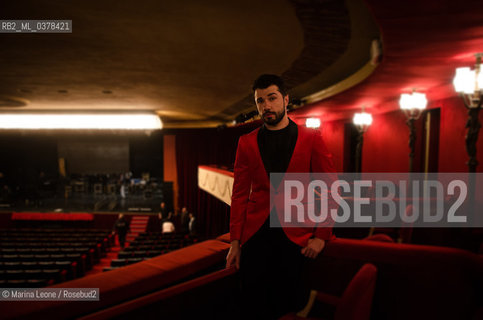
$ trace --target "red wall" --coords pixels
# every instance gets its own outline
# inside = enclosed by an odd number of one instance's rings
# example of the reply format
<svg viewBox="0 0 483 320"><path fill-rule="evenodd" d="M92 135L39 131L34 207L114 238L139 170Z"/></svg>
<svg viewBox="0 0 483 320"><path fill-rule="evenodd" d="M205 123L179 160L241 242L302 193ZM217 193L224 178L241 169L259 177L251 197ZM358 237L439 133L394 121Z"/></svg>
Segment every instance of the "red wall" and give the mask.
<svg viewBox="0 0 483 320"><path fill-rule="evenodd" d="M406 118L401 111L397 110L383 114L374 115L372 124L364 136L362 172L407 172L409 168L409 149L408 145L409 135L409 130L406 124ZM459 97L455 97L430 103L431 107L440 109L439 157L438 172L467 172L468 168L466 164L468 157L465 146L466 122L468 118L467 111ZM341 172L343 167L344 149L344 123L353 121L350 119L324 122L322 118L321 131L329 151L333 153L336 169ZM417 130L416 151L414 166L415 171L420 172L424 170L422 163L422 145L424 137L423 128L423 119L421 118L416 123ZM477 172L483 172L483 145L482 128L477 144L477 157L480 164L477 168ZM483 110L478 117L483 124Z"/></svg>
<svg viewBox="0 0 483 320"><path fill-rule="evenodd" d="M333 121L331 122L322 123L320 128L322 136L326 145L328 149L333 155L334 163L335 167L338 172L343 172L344 146L344 125L345 121Z"/></svg>
<svg viewBox="0 0 483 320"><path fill-rule="evenodd" d="M399 111L373 116L373 123L368 129L364 136L364 142L362 154L362 172L407 172L409 167L409 148L408 144L409 134L409 130L406 124L406 118L404 114Z"/></svg>
<svg viewBox="0 0 483 320"><path fill-rule="evenodd" d="M324 122L321 118L321 126L319 129L326 145L329 151L332 153L335 167L338 172L343 172L344 147L344 126L345 120ZM294 122L301 126L305 126L305 117L298 118L292 117L291 118Z"/></svg>

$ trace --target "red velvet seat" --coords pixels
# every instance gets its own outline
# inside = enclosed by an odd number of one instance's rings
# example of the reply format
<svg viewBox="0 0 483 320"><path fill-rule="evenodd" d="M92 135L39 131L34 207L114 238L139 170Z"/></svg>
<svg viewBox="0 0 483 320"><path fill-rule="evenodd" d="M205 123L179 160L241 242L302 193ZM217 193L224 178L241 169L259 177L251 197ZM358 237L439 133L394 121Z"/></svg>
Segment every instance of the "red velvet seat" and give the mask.
<svg viewBox="0 0 483 320"><path fill-rule="evenodd" d="M44 287L48 285L48 281L45 279L28 279L27 282L27 287L32 288L39 288Z"/></svg>
<svg viewBox="0 0 483 320"><path fill-rule="evenodd" d="M23 270L15 269L8 269L10 270L5 270L5 279L10 280L18 280L26 278Z"/></svg>
<svg viewBox="0 0 483 320"><path fill-rule="evenodd" d="M376 241L385 242L394 243L394 240L388 235L383 233L380 233L376 234L366 237L364 240Z"/></svg>
<svg viewBox="0 0 483 320"><path fill-rule="evenodd" d="M28 283L27 280L23 279L10 279L12 280L7 280L6 285L6 287L11 288L24 288L28 287Z"/></svg>
<svg viewBox="0 0 483 320"><path fill-rule="evenodd" d="M25 261L20 263L20 268L24 270L31 269L36 269L38 266L38 262L34 261Z"/></svg>
<svg viewBox="0 0 483 320"><path fill-rule="evenodd" d="M3 262L3 269L6 270L20 269L21 263L20 261L9 261L7 262Z"/></svg>
<svg viewBox="0 0 483 320"><path fill-rule="evenodd" d="M299 319L306 319L312 309L315 300L336 306L334 320L362 320L369 319L374 292L377 274L377 268L372 264L369 263L362 266L352 279L341 297L334 296L329 294L312 290L310 294L309 300L305 308L297 314L289 314L281 318L282 320Z"/></svg>
<svg viewBox="0 0 483 320"><path fill-rule="evenodd" d="M26 279L37 279L42 277L43 273L41 269L26 269L28 270L24 270L25 278Z"/></svg>

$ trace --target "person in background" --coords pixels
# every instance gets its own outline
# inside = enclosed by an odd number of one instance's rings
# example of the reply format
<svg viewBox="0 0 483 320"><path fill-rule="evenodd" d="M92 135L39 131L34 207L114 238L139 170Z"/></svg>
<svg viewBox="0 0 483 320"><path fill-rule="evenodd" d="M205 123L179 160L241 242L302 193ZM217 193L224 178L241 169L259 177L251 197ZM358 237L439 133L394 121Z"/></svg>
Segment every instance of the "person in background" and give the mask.
<svg viewBox="0 0 483 320"><path fill-rule="evenodd" d="M122 249L126 248L125 247L126 236L130 229L129 223L128 222L124 216L124 214L120 213L117 220L115 222L113 228L112 234L113 234L117 233L119 242Z"/></svg>
<svg viewBox="0 0 483 320"><path fill-rule="evenodd" d="M168 217L168 210L164 201L160 203L160 210L158 216L160 215L161 216L160 218L161 220L169 218Z"/></svg>
<svg viewBox="0 0 483 320"><path fill-rule="evenodd" d="M163 218L163 214L160 212L159 211L158 216L159 226L162 233L170 233L175 232L176 228L176 227L172 220L173 215L172 212L170 212L166 215Z"/></svg>
<svg viewBox="0 0 483 320"><path fill-rule="evenodd" d="M184 234L189 232L189 223L190 219L189 217L189 213L186 207L183 207L181 211L180 223L181 227L180 231Z"/></svg>
<svg viewBox="0 0 483 320"><path fill-rule="evenodd" d="M196 235L196 218L193 213L189 213L189 219L188 226L189 234L192 236Z"/></svg>
<svg viewBox="0 0 483 320"><path fill-rule="evenodd" d="M173 223L170 219L164 219L162 223L162 232L163 234L170 233L174 233L175 231L175 227Z"/></svg>

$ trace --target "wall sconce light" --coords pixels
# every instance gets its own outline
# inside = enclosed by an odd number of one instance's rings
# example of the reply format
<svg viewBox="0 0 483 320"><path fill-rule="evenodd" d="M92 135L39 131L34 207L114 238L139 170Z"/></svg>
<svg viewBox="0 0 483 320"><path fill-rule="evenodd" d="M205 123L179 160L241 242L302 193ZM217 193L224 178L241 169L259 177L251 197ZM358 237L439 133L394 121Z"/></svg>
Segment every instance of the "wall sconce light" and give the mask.
<svg viewBox="0 0 483 320"><path fill-rule="evenodd" d="M482 105L483 81L483 72L481 72L481 60L483 53L475 54L476 60L475 69L471 70L469 67L457 68L455 77L453 82L456 92L458 92L462 98L467 109L469 118L466 124L468 131L465 138L466 144L466 148L469 158L467 164L469 168L469 172L476 172L476 168L478 164L476 157L476 144L481 125L478 119L478 115Z"/></svg>
<svg viewBox="0 0 483 320"><path fill-rule="evenodd" d="M410 94L404 94L406 93L401 94L400 101L399 100L400 107L403 111L408 119L412 119L417 120L425 109L427 105L427 101L425 93L418 93L414 91Z"/></svg>
<svg viewBox="0 0 483 320"><path fill-rule="evenodd" d="M410 150L409 157L409 172L413 172L413 163L414 159L415 145L416 133L414 123L417 119L419 119L422 113L426 109L427 103L427 99L425 93L418 93L413 90L412 94L408 94L402 93L399 102L401 110L403 111L407 119L406 123L408 126L410 131L409 140L409 146Z"/></svg>
<svg viewBox="0 0 483 320"><path fill-rule="evenodd" d="M320 119L318 118L307 118L305 123L306 127L311 128L312 128L316 129L320 127Z"/></svg>
<svg viewBox="0 0 483 320"><path fill-rule="evenodd" d="M363 112L354 114L353 121L360 133L361 132L365 132L367 129L372 123L373 119L371 114L364 112L364 107L363 107L362 111Z"/></svg>
<svg viewBox="0 0 483 320"><path fill-rule="evenodd" d="M358 130L359 132L356 149L355 160L355 171L359 173L361 170L362 155L363 137L364 133L372 123L372 115L368 113L364 112L365 105L364 107L363 105L361 113L356 113L353 118L353 122Z"/></svg>

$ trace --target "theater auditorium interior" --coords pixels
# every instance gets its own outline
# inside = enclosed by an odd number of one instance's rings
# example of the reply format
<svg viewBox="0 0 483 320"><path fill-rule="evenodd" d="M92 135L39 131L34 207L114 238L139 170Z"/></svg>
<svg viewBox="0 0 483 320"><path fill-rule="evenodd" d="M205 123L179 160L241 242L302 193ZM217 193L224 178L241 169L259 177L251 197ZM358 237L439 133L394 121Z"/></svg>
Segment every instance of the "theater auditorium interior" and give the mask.
<svg viewBox="0 0 483 320"><path fill-rule="evenodd" d="M82 1L0 1L0 252L0 319L240 319L239 271L224 266L230 245L229 224L234 162L239 137L261 126L251 86L260 73L280 74L289 88L288 116L299 126L308 126L320 131L338 173L416 174L428 177L449 174L468 182L471 221L481 221L483 142L480 131L483 76L480 65L483 51L483 13L481 0L422 0L394 1L374 0L200 0ZM483 319L483 225L477 223L456 227L417 227L407 223L394 227L333 228L336 239L328 241L322 253L304 266L304 285L316 298L308 317L319 319ZM13 288L70 288L99 289L97 300L74 299L25 301L3 295ZM129 226L125 248L119 242L119 229L113 228L121 212ZM176 232L164 233L158 213L169 214ZM190 224L181 208L193 213L197 224ZM17 21L19 31L12 32L10 21ZM291 314L285 319L299 319L303 314ZM42 20L64 20L49 25ZM165 213L160 208L160 202L166 203ZM368 191L369 200L377 197Z"/></svg>

